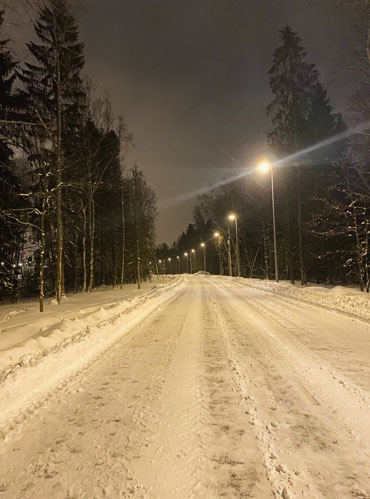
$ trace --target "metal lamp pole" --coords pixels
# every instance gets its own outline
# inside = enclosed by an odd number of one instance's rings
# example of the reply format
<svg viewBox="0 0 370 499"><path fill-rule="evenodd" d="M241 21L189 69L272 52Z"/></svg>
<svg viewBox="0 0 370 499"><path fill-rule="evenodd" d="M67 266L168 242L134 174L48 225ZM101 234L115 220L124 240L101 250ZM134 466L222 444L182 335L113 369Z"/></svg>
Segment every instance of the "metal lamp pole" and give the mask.
<svg viewBox="0 0 370 499"><path fill-rule="evenodd" d="M277 255L277 247L276 224L275 203L274 186L274 182L273 165L269 162L263 162L257 167L261 171L266 172L270 169L271 187L272 204L273 224L274 250L274 258L275 274L275 278L276 282L279 282L278 262Z"/></svg>
<svg viewBox="0 0 370 499"><path fill-rule="evenodd" d="M238 227L238 218L235 214L231 214L230 213L229 218L231 221L235 221L236 243L236 258L237 272L237 276L240 277L240 263L239 246Z"/></svg>
<svg viewBox="0 0 370 499"><path fill-rule="evenodd" d="M275 278L276 282L279 282L278 268L277 251L277 246L276 225L275 204L274 186L274 182L273 167L272 166L270 167L271 183L272 207L273 217L273 225L274 247L274 252L275 274Z"/></svg>
<svg viewBox="0 0 370 499"><path fill-rule="evenodd" d="M193 270L195 274L196 272L196 253L194 249L192 249L191 252L192 253L194 258L193 259Z"/></svg>
<svg viewBox="0 0 370 499"><path fill-rule="evenodd" d="M205 243L201 243L201 247L203 248L203 262L204 272L206 272L206 245Z"/></svg>
<svg viewBox="0 0 370 499"><path fill-rule="evenodd" d="M231 246L230 231L228 227L228 237L227 241L228 259L228 264L229 276L232 276L232 267L231 250Z"/></svg>
<svg viewBox="0 0 370 499"><path fill-rule="evenodd" d="M176 257L177 261L178 274L182 273L181 272L180 263L180 257L178 256Z"/></svg>
<svg viewBox="0 0 370 499"><path fill-rule="evenodd" d="M186 268L186 272L189 273L189 256L187 252L185 252L184 255L186 258L186 264L187 262Z"/></svg>
<svg viewBox="0 0 370 499"><path fill-rule="evenodd" d="M169 264L169 274L171 275L172 274L171 265L172 259L170 258L168 258Z"/></svg>

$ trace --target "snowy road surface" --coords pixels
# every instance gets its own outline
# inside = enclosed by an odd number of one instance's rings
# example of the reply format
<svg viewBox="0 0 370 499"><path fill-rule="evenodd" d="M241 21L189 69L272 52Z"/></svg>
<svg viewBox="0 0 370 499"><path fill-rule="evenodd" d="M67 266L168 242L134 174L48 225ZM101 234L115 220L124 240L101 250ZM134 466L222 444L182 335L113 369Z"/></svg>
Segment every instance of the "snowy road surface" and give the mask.
<svg viewBox="0 0 370 499"><path fill-rule="evenodd" d="M15 423L3 442L0 469L0 498L155 498L162 499L268 497L347 498L370 498L370 326L363 322L309 305L284 300L229 280L215 277L197 276L187 278L187 285L61 388L50 393L32 415Z"/></svg>

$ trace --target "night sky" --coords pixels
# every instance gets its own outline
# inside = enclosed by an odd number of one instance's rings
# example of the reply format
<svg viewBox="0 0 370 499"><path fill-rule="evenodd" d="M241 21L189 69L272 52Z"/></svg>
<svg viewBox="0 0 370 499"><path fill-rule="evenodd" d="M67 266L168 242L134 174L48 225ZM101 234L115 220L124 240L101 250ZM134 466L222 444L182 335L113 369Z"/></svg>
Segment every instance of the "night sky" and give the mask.
<svg viewBox="0 0 370 499"><path fill-rule="evenodd" d="M191 220L194 201L176 202L167 201L229 176L232 170L252 164L266 149L265 134L272 126L265 114L265 107L271 100L267 72L271 64L273 51L279 44L279 30L289 23L298 33L308 51L308 59L317 65L335 108L344 112L356 78L350 67L354 62L352 24L336 0L81 0L74 3L78 6L81 38L86 44L86 70L99 91L110 89L115 113L123 115L134 137L135 145L127 159L130 166L137 160L157 194L160 212L158 220L157 240L172 243ZM31 33L23 24L22 31L15 31L19 44Z"/></svg>

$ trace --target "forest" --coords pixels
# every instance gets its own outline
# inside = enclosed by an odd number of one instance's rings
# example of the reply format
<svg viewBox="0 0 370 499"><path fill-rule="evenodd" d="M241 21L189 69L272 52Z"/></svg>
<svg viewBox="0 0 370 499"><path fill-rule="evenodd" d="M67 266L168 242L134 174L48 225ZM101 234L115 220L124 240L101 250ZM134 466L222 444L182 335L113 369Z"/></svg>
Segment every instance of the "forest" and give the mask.
<svg viewBox="0 0 370 499"><path fill-rule="evenodd" d="M192 221L170 248L165 242L156 248L155 222L157 214L156 197L138 164L129 165L127 158L134 139L124 118L114 110L108 91L96 96L93 82L85 72L85 45L80 41L78 21L68 0L48 0L42 2L34 26L34 39L27 43L25 60L16 61L1 31L9 8L0 11L0 298L15 301L39 295L42 312L45 296L55 296L59 304L66 292L90 292L97 286L121 287L126 283L139 283L153 274L207 271L212 273L269 279L280 278L291 282L357 285L364 291L370 291L370 136L368 132L370 117L370 1L356 2L361 42L356 49L356 90L349 99L346 119L331 106L330 98L321 81L320 73L293 27L281 28L279 45L273 52L268 77L272 98L265 111L271 123L264 160L271 162L274 180L273 189L269 174L263 175L253 166L246 166L244 172L197 198ZM274 217L272 210L272 193L274 198Z"/></svg>
<svg viewBox="0 0 370 499"><path fill-rule="evenodd" d="M94 287L108 285L117 287L129 282L139 282L147 278L155 247L155 221L157 214L155 195L138 165L128 166L126 159L128 150L133 144L133 138L122 116L116 116L107 90L101 96L95 96L93 82L84 72L84 46L79 37L79 28L71 6L67 0L48 0L40 6L34 28L34 40L27 43L27 55L24 61L15 61L9 48L9 39L0 42L0 298L15 300L40 295L40 312L44 306L44 296L55 295L59 304L64 293L70 291L90 292ZM0 32L4 24L5 9L0 12Z"/></svg>
<svg viewBox="0 0 370 499"><path fill-rule="evenodd" d="M312 63L299 35L288 25L280 31L280 44L273 54L268 76L272 98L265 111L271 120L271 130L268 134L265 160L269 161L273 168L275 218L272 214L272 187L269 175L262 175L255 166L246 168L246 172L199 197L193 212L193 220L169 249L165 243L158 248L158 256L165 261L180 257L182 271L189 270L187 262L189 255L192 260L192 270L206 270L214 273L271 279L276 277L274 259L274 218L276 223L276 255L280 278L305 285L309 282L326 284L359 285L362 291L370 292L370 137L369 131L370 109L370 23L366 21L361 37L364 41L358 48L358 68L356 88L348 103L348 123L333 109L327 90L323 87L317 67ZM370 2L355 2L362 20L370 20Z"/></svg>

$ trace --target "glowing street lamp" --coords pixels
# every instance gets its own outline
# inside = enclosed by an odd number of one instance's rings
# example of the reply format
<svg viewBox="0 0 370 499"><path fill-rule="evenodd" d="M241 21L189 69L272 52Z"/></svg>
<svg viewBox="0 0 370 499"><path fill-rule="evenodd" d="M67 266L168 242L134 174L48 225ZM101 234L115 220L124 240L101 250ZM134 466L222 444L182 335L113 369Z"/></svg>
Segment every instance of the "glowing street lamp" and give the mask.
<svg viewBox="0 0 370 499"><path fill-rule="evenodd" d="M218 231L214 233L214 236L217 240L218 249L219 259L219 274L222 275L223 275L222 257L221 252L221 240L222 236L221 235Z"/></svg>
<svg viewBox="0 0 370 499"><path fill-rule="evenodd" d="M186 257L187 263L186 268L186 272L189 273L189 256L187 252L185 252L184 255Z"/></svg>
<svg viewBox="0 0 370 499"><path fill-rule="evenodd" d="M237 276L240 277L240 264L239 247L238 228L238 219L236 215L237 214L230 214L228 217L230 221L234 221L235 222L236 240L236 254L237 272Z"/></svg>
<svg viewBox="0 0 370 499"><path fill-rule="evenodd" d="M171 268L171 264L172 260L169 256L168 260L169 262L169 273L172 274Z"/></svg>
<svg viewBox="0 0 370 499"><path fill-rule="evenodd" d="M162 265L162 260L160 259L158 260L159 266L159 274L163 273L162 272L161 263Z"/></svg>
<svg viewBox="0 0 370 499"><path fill-rule="evenodd" d="M277 247L276 226L275 203L274 187L274 183L273 166L270 162L264 161L258 165L258 170L264 173L270 171L271 185L272 206L273 218L273 226L274 248L274 256L275 274L275 278L276 282L279 282L278 264L277 257Z"/></svg>
<svg viewBox="0 0 370 499"><path fill-rule="evenodd" d="M206 272L206 244L202 242L200 246L203 248L203 262L204 272Z"/></svg>
<svg viewBox="0 0 370 499"><path fill-rule="evenodd" d="M196 254L194 249L191 249L191 253L193 256L193 258L190 258L191 272L192 274L194 269L194 273L196 273ZM193 261L193 265L192 264ZM193 267L193 270L192 268Z"/></svg>
<svg viewBox="0 0 370 499"><path fill-rule="evenodd" d="M180 262L180 256L176 256L177 261L178 273L179 274L181 273Z"/></svg>

